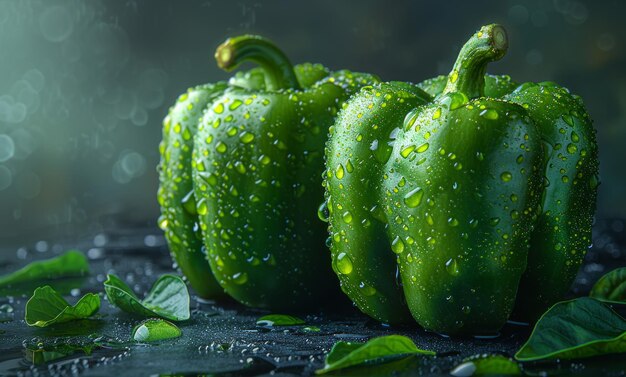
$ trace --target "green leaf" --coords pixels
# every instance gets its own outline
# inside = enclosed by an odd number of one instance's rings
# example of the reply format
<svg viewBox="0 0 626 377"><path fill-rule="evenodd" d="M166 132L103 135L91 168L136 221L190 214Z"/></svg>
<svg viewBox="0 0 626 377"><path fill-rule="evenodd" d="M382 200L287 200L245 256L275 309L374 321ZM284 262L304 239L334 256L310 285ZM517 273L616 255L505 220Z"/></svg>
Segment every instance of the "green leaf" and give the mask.
<svg viewBox="0 0 626 377"><path fill-rule="evenodd" d="M479 376L494 375L509 376L522 374L521 368L517 362L503 355L480 355L465 359L463 363L455 367L450 373L450 375L457 377Z"/></svg>
<svg viewBox="0 0 626 377"><path fill-rule="evenodd" d="M575 359L607 354L626 352L626 320L619 315L606 305L592 298L582 297L577 299L558 303L551 307L537 322L529 339L516 354L515 358L520 361L530 361L559 358L564 359Z"/></svg>
<svg viewBox="0 0 626 377"><path fill-rule="evenodd" d="M594 285L590 293L590 297L608 302L626 304L626 267L622 267L611 271L600 278Z"/></svg>
<svg viewBox="0 0 626 377"><path fill-rule="evenodd" d="M80 251L74 250L70 250L59 256L51 259L33 262L14 272L0 277L0 288L22 284L36 282L41 282L46 280L73 277L79 277L89 274L89 266L86 258Z"/></svg>
<svg viewBox="0 0 626 377"><path fill-rule="evenodd" d="M170 339L180 337L182 333L178 327L172 323L161 319L148 319L133 329L132 334L133 339L138 342L150 342Z"/></svg>
<svg viewBox="0 0 626 377"><path fill-rule="evenodd" d="M256 325L261 326L289 326L302 325L306 322L300 318L293 316L289 315L277 314L271 314L259 318L256 322Z"/></svg>
<svg viewBox="0 0 626 377"><path fill-rule="evenodd" d="M412 340L406 337L398 335L392 335L374 338L365 343L353 343L340 341L335 344L327 356L324 368L316 371L316 374L322 374L375 361L385 361L385 359L395 358L403 356L419 354L426 355L435 355L435 352L418 349Z"/></svg>
<svg viewBox="0 0 626 377"><path fill-rule="evenodd" d="M81 352L90 356L94 349L99 348L98 345L91 343L61 343L59 344L48 344L26 345L24 351L26 360L30 361L35 365L39 365L43 364L72 355L76 353Z"/></svg>
<svg viewBox="0 0 626 377"><path fill-rule="evenodd" d="M115 275L109 274L107 279L104 283L105 290L110 303L128 313L146 317L159 317L175 321L182 321L190 318L189 305L190 300L188 291L186 285L180 277L167 274L162 276L155 282L147 296L141 301L126 284Z"/></svg>
<svg viewBox="0 0 626 377"><path fill-rule="evenodd" d="M93 293L89 293L83 296L74 306L70 306L70 304L50 286L45 286L36 289L33 295L26 304L25 321L29 326L46 327L51 325L90 317L98 311L100 306L100 299L98 295Z"/></svg>

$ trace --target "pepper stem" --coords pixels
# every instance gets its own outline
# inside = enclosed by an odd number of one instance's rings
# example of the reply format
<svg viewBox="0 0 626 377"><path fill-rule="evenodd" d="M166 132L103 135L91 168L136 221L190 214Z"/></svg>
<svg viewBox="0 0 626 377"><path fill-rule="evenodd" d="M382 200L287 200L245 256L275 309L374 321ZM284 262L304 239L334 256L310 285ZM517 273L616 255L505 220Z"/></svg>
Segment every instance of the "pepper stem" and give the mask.
<svg viewBox="0 0 626 377"><path fill-rule="evenodd" d="M502 58L506 53L508 46L508 38L505 30L501 25L495 24L490 24L483 27L468 40L460 51L452 71L448 76L447 84L443 92L445 94L452 92L462 92L470 98L474 98L484 96L485 76L488 63L496 61Z"/></svg>
<svg viewBox="0 0 626 377"><path fill-rule="evenodd" d="M219 67L227 71L230 71L238 67L243 62L250 61L259 64L265 73L266 89L268 90L289 89L299 89L300 87L294 71L293 66L283 52L276 47L271 41L260 36L254 35L244 35L228 39L218 47L215 54L215 58Z"/></svg>

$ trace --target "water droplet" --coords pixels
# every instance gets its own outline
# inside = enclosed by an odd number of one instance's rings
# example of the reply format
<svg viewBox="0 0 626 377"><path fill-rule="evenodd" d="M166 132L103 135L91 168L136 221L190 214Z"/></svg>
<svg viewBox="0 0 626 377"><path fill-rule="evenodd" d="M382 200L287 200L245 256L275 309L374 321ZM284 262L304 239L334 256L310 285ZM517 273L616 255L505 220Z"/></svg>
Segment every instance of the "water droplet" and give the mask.
<svg viewBox="0 0 626 377"><path fill-rule="evenodd" d="M216 144L216 151L219 153L225 153L227 151L227 147L226 144L220 141Z"/></svg>
<svg viewBox="0 0 626 377"><path fill-rule="evenodd" d="M208 212L208 207L206 201L207 200L202 199L198 202L197 211L198 215L203 216L207 214Z"/></svg>
<svg viewBox="0 0 626 377"><path fill-rule="evenodd" d="M234 110L241 106L243 102L241 100L237 99L235 99L231 105L229 107L230 110Z"/></svg>
<svg viewBox="0 0 626 377"><path fill-rule="evenodd" d="M500 177L503 182L509 182L512 178L512 174L509 172L505 172L501 173Z"/></svg>
<svg viewBox="0 0 626 377"><path fill-rule="evenodd" d="M352 222L353 218L352 214L348 211L347 211L343 213L342 218L344 222L348 224Z"/></svg>
<svg viewBox="0 0 626 377"><path fill-rule="evenodd" d="M565 122L567 124L570 126L573 126L574 124L572 116L568 114L564 114L563 113L562 118Z"/></svg>
<svg viewBox="0 0 626 377"><path fill-rule="evenodd" d="M400 154L404 158L408 157L411 152L416 149L415 145L410 145L402 150Z"/></svg>
<svg viewBox="0 0 626 377"><path fill-rule="evenodd" d="M223 103L219 103L214 107L213 111L218 114L220 114L224 112L224 107Z"/></svg>
<svg viewBox="0 0 626 377"><path fill-rule="evenodd" d="M561 179L563 183L568 183L569 181L569 177L567 175L563 175Z"/></svg>
<svg viewBox="0 0 626 377"><path fill-rule="evenodd" d="M352 173L354 169L354 168L349 158L346 163L346 170L348 173Z"/></svg>
<svg viewBox="0 0 626 377"><path fill-rule="evenodd" d="M437 108L434 113L432 117L433 120L440 118L442 112L441 108Z"/></svg>
<svg viewBox="0 0 626 377"><path fill-rule="evenodd" d="M241 133L239 137L241 142L245 144L247 144L253 141L255 137L254 138L254 134L245 131Z"/></svg>
<svg viewBox="0 0 626 377"><path fill-rule="evenodd" d="M268 156L264 155L261 155L258 159L259 162L264 165L268 165L271 161L271 160Z"/></svg>
<svg viewBox="0 0 626 377"><path fill-rule="evenodd" d="M347 254L342 252L337 256L336 263L336 267L339 273L346 275L350 274L352 272L353 268L352 260L350 258Z"/></svg>
<svg viewBox="0 0 626 377"><path fill-rule="evenodd" d="M457 70L453 70L450 74L450 75L449 79L451 83L455 83L458 79L459 75L459 72Z"/></svg>
<svg viewBox="0 0 626 377"><path fill-rule="evenodd" d="M490 219L489 223L491 226L495 226L500 222L500 218L498 217L494 217Z"/></svg>
<svg viewBox="0 0 626 377"><path fill-rule="evenodd" d="M196 203L194 193L192 189L190 192L185 195L181 201L184 210L188 213L192 215L196 215L197 213Z"/></svg>
<svg viewBox="0 0 626 377"><path fill-rule="evenodd" d="M453 227L455 227L459 225L459 221L455 218L451 217L448 220L448 224Z"/></svg>
<svg viewBox="0 0 626 377"><path fill-rule="evenodd" d="M247 273L243 272L239 272L232 275L232 280L235 284L239 285L243 285L244 284L248 281L248 277Z"/></svg>
<svg viewBox="0 0 626 377"><path fill-rule="evenodd" d="M482 111L481 111L479 115L485 118L490 120L494 120L498 119L499 115L497 111L493 109L486 109Z"/></svg>
<svg viewBox="0 0 626 377"><path fill-rule="evenodd" d="M452 276L456 276L460 273L459 272L458 264L454 258L450 258L445 264L445 268L448 274Z"/></svg>
<svg viewBox="0 0 626 377"><path fill-rule="evenodd" d="M335 174L336 177L341 180L344 176L344 169L342 165L340 164L339 164L336 169Z"/></svg>
<svg viewBox="0 0 626 377"><path fill-rule="evenodd" d="M421 188L417 187L411 191L406 194L404 198L404 202L408 207L412 208L416 207L420 204L423 197L423 191Z"/></svg>
<svg viewBox="0 0 626 377"><path fill-rule="evenodd" d="M324 222L328 222L329 220L329 212L328 205L326 201L325 201L319 206L318 211L318 218Z"/></svg>
<svg viewBox="0 0 626 377"><path fill-rule="evenodd" d="M411 128L414 125L419 113L418 109L414 109L408 113L405 117L404 122L404 129L407 130Z"/></svg>
<svg viewBox="0 0 626 377"><path fill-rule="evenodd" d="M393 252L397 254L403 253L405 246L403 242L400 238L399 236L396 236L392 242L391 247Z"/></svg>
<svg viewBox="0 0 626 377"><path fill-rule="evenodd" d="M425 152L429 147L429 143L424 143L417 148L417 152L420 153Z"/></svg>
<svg viewBox="0 0 626 377"><path fill-rule="evenodd" d="M566 149L568 153L573 154L577 152L577 148L575 144L569 143Z"/></svg>
<svg viewBox="0 0 626 377"><path fill-rule="evenodd" d="M372 296L376 294L377 292L375 288L366 284L363 282L362 281L359 285L359 289L360 288L363 295L368 296Z"/></svg>

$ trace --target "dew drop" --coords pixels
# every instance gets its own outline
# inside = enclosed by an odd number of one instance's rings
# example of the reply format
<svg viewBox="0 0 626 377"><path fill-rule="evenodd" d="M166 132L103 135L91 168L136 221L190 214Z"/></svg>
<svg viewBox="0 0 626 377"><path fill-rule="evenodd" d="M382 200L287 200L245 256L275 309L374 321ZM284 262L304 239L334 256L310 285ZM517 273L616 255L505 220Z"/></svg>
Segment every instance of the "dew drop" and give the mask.
<svg viewBox="0 0 626 377"><path fill-rule="evenodd" d="M248 281L248 277L247 273L243 272L239 272L232 275L232 280L235 284L239 285L243 285Z"/></svg>
<svg viewBox="0 0 626 377"><path fill-rule="evenodd" d="M230 110L234 110L241 106L243 102L241 100L237 99L233 101L233 102L229 107Z"/></svg>
<svg viewBox="0 0 626 377"><path fill-rule="evenodd" d="M342 274L347 275L351 273L353 269L353 266L352 261L349 256L345 253L341 252L337 257L336 262L336 267L338 271Z"/></svg>
<svg viewBox="0 0 626 377"><path fill-rule="evenodd" d="M408 157L411 152L416 148L414 144L403 149L400 153L403 158L404 158Z"/></svg>
<svg viewBox="0 0 626 377"><path fill-rule="evenodd" d="M494 120L498 119L499 115L497 111L493 109L486 109L482 111L481 111L479 115L485 118L485 119Z"/></svg>
<svg viewBox="0 0 626 377"><path fill-rule="evenodd" d="M227 147L226 144L220 141L216 144L216 151L219 153L225 153L227 151Z"/></svg>
<svg viewBox="0 0 626 377"><path fill-rule="evenodd" d="M392 242L391 247L393 252L397 254L403 253L405 246L403 242L400 238L399 236L396 236Z"/></svg>
<svg viewBox="0 0 626 377"><path fill-rule="evenodd" d="M339 179L341 180L344 176L344 169L342 165L340 164L339 164L336 169L335 172L335 176Z"/></svg>
<svg viewBox="0 0 626 377"><path fill-rule="evenodd" d="M198 215L203 216L207 214L208 212L208 207L206 201L207 200L202 199L198 202L197 211Z"/></svg>
<svg viewBox="0 0 626 377"><path fill-rule="evenodd" d="M349 158L346 163L346 170L348 173L352 173L354 169L354 168Z"/></svg>
<svg viewBox="0 0 626 377"><path fill-rule="evenodd" d="M239 138L242 143L247 144L253 141L255 137L254 138L254 134L245 131L240 134Z"/></svg>
<svg viewBox="0 0 626 377"><path fill-rule="evenodd" d="M404 202L408 207L413 208L417 207L421 202L424 194L422 189L418 187L406 194L404 198Z"/></svg>
<svg viewBox="0 0 626 377"><path fill-rule="evenodd" d="M317 215L318 213L318 218L324 222L328 222L329 220L329 211L327 201L325 201L319 206L318 210Z"/></svg>
<svg viewBox="0 0 626 377"><path fill-rule="evenodd" d="M577 152L577 148L575 144L569 143L566 149L568 153L573 154Z"/></svg>
<svg viewBox="0 0 626 377"><path fill-rule="evenodd" d="M457 261L453 258L450 258L445 264L445 268L448 274L452 276L456 276L459 274L459 270Z"/></svg>
<svg viewBox="0 0 626 377"><path fill-rule="evenodd" d="M418 153L422 153L429 149L429 143L425 143L421 145L417 148L417 151Z"/></svg>
<svg viewBox="0 0 626 377"><path fill-rule="evenodd" d="M432 117L433 120L440 118L442 112L441 108L437 108Z"/></svg>
<svg viewBox="0 0 626 377"><path fill-rule="evenodd" d="M565 122L567 124L570 126L572 126L574 125L573 118L571 115L567 114L563 114L562 117L562 118Z"/></svg>

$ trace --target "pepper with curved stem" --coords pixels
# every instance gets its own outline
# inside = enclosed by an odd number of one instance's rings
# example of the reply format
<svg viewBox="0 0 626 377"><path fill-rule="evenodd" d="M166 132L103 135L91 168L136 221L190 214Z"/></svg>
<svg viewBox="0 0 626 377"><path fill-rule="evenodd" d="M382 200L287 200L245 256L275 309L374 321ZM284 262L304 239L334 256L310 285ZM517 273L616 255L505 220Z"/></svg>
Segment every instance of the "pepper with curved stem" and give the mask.
<svg viewBox="0 0 626 377"><path fill-rule="evenodd" d="M324 226L317 221L316 210L323 197L320 177L323 170L323 151L326 135L343 101L362 86L378 80L374 76L343 71L331 73L320 65L306 65L294 68L284 54L266 39L255 36L243 36L229 39L217 49L216 58L221 67L230 70L245 62L255 62L266 77L264 90L228 89L213 101L200 121L199 131L195 136L192 162L194 187L200 226L211 269L218 282L229 295L246 305L281 310L299 311L331 304L341 296L333 277L325 247L326 236Z"/></svg>
<svg viewBox="0 0 626 377"><path fill-rule="evenodd" d="M425 329L450 334L476 334L493 333L503 325L512 310L518 283L525 269L530 236L543 182L538 168L542 160L541 142L535 125L522 106L482 96L485 86L484 76L487 64L502 58L508 46L505 30L499 25L487 25L471 37L463 48L445 85L434 101L425 93L410 84L388 83L377 85L354 96L339 116L326 152L328 171L326 182L334 267L344 290L362 311L384 322L396 323L405 322L407 311ZM393 279L398 266L400 283Z"/></svg>
<svg viewBox="0 0 626 377"><path fill-rule="evenodd" d="M265 74L265 84L266 90L290 89L299 90L300 86L292 65L286 55L268 40L262 37L253 35L244 35L228 39L218 47L215 54L215 58L219 67L227 71L231 71L235 69L243 62L252 62L258 64Z"/></svg>

